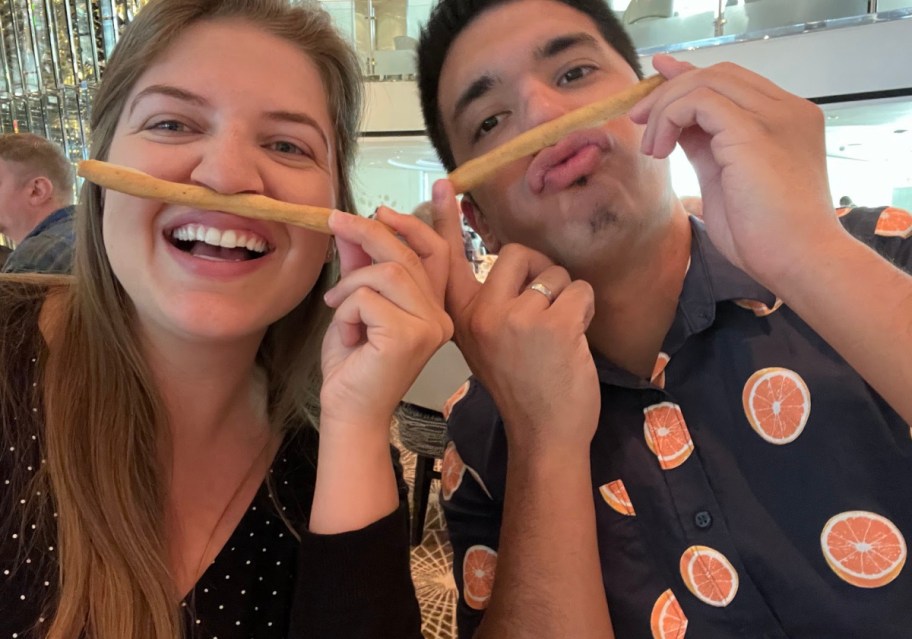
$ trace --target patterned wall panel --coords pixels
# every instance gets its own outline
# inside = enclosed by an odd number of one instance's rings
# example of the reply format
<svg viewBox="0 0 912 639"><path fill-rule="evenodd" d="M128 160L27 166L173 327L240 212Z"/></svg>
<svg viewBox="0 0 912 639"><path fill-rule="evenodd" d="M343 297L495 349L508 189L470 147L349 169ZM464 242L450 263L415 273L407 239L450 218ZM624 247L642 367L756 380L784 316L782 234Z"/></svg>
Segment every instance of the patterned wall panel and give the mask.
<svg viewBox="0 0 912 639"><path fill-rule="evenodd" d="M88 157L88 116L92 95L103 72L105 63L124 27L147 0L0 0L0 132L32 131L60 143L73 161Z"/></svg>

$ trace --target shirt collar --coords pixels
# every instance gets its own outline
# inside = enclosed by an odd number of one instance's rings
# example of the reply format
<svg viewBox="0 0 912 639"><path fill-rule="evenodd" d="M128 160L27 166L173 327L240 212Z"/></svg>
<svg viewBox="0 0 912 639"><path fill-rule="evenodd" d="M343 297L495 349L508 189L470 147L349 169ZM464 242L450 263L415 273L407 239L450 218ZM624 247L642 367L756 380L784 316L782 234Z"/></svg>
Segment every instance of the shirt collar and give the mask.
<svg viewBox="0 0 912 639"><path fill-rule="evenodd" d="M709 238L703 221L690 217L692 235L690 260L673 322L663 343L662 351L669 356L677 352L688 338L709 328L715 321L717 304L728 301L751 300L761 302L771 308L776 302L776 296L726 259L715 247ZM617 366L593 350L597 370L602 381L632 388L647 388L651 386L648 382Z"/></svg>
<svg viewBox="0 0 912 639"><path fill-rule="evenodd" d="M27 235L25 239L33 237L42 233L52 226L73 216L74 212L74 206L67 206L53 212L43 220Z"/></svg>
<svg viewBox="0 0 912 639"><path fill-rule="evenodd" d="M716 306L720 302L745 300L759 301L772 308L776 301L776 296L726 259L713 245L701 220L691 217L692 238L690 263L684 281L675 318L663 345L663 351L670 354L678 350L687 338L710 327L715 320Z"/></svg>

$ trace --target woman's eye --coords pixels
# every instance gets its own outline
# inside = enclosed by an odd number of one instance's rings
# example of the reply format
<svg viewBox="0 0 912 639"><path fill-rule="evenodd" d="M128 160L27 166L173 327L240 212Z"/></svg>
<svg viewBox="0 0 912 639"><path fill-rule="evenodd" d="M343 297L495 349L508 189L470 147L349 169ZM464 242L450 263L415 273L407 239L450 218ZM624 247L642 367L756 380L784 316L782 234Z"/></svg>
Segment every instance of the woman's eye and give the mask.
<svg viewBox="0 0 912 639"><path fill-rule="evenodd" d="M558 84L562 85L576 81L586 76L593 71L593 67L587 66L579 66L569 70L561 76Z"/></svg>
<svg viewBox="0 0 912 639"><path fill-rule="evenodd" d="M180 122L175 120L163 120L165 121L153 122L148 128L151 130L170 131L177 132L184 132L188 130L187 126Z"/></svg>
<svg viewBox="0 0 912 639"><path fill-rule="evenodd" d="M278 141L267 145L273 150L284 154L301 155L308 155L300 147L292 143L285 141Z"/></svg>

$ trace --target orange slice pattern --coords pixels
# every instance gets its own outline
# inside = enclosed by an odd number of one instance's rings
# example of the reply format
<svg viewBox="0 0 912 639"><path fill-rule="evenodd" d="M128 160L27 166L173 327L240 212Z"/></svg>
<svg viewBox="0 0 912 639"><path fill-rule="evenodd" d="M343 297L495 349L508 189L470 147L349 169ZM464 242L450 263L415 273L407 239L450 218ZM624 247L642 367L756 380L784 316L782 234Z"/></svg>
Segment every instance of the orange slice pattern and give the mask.
<svg viewBox="0 0 912 639"><path fill-rule="evenodd" d="M442 413L444 420L448 420L454 406L467 395L471 382L467 381L460 386L457 390L445 403L442 410Z"/></svg>
<svg viewBox="0 0 912 639"><path fill-rule="evenodd" d="M744 410L751 427L765 440L773 444L782 445L794 441L803 431L810 413L811 402L809 389L801 377L793 371L783 368L767 368L756 371L746 382L742 397Z"/></svg>
<svg viewBox="0 0 912 639"><path fill-rule="evenodd" d="M463 595L467 605L476 610L484 610L487 606L492 592L495 575L497 559L497 553L489 547L481 545L474 545L467 550L463 563Z"/></svg>
<svg viewBox="0 0 912 639"><path fill-rule="evenodd" d="M887 207L881 213L875 227L875 235L883 236L907 238L912 234L912 214L905 210L893 207Z"/></svg>
<svg viewBox="0 0 912 639"><path fill-rule="evenodd" d="M669 355L661 351L658 355L650 381L659 388L665 389L665 370L670 360Z"/></svg>
<svg viewBox="0 0 912 639"><path fill-rule="evenodd" d="M850 206L848 207L842 207L835 209L835 213L837 218L841 218L850 212L855 208Z"/></svg>
<svg viewBox="0 0 912 639"><path fill-rule="evenodd" d="M897 527L888 519L875 513L864 511L848 511L836 515L827 522L821 534L821 545L824 556L831 569L841 578L852 585L862 588L876 588L888 584L896 578L904 566L907 555L905 540Z"/></svg>
<svg viewBox="0 0 912 639"><path fill-rule="evenodd" d="M745 309L750 310L758 317L765 317L772 314L781 307L783 303L781 299L777 298L772 307L769 307L764 303L758 300L744 299L734 300L735 305Z"/></svg>
<svg viewBox="0 0 912 639"><path fill-rule="evenodd" d="M493 496L487 488L478 472L476 471L470 466L466 464L465 467L466 472L472 477L489 499L493 499Z"/></svg>
<svg viewBox="0 0 912 639"><path fill-rule="evenodd" d="M450 441L446 446L442 462L441 473L441 494L444 500L450 500L452 496L461 484L466 471L466 466L459 455L454 442Z"/></svg>
<svg viewBox="0 0 912 639"><path fill-rule="evenodd" d="M603 499L612 509L620 514L628 516L635 516L635 511L622 480L619 479L600 486L599 491Z"/></svg>
<svg viewBox="0 0 912 639"><path fill-rule="evenodd" d="M671 589L668 589L661 594L655 603L651 614L650 623L653 639L683 639L687 630L688 621Z"/></svg>
<svg viewBox="0 0 912 639"><path fill-rule="evenodd" d="M645 418L644 431L646 443L649 448L657 457L662 468L668 470L678 467L689 458L694 449L694 445L688 430L679 406L670 402L663 402L644 409Z"/></svg>
<svg viewBox="0 0 912 639"><path fill-rule="evenodd" d="M682 555L680 562L680 571L685 584L689 591L704 603L716 607L725 607L735 598L739 585L739 578L734 568L724 555L716 550L706 546L695 545L688 548Z"/></svg>

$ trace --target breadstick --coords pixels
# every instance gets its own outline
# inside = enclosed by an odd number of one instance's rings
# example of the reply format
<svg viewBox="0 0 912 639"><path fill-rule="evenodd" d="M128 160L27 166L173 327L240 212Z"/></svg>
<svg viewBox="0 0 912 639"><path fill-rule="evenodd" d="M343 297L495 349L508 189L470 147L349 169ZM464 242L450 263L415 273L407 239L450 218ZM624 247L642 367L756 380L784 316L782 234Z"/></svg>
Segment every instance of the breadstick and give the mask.
<svg viewBox="0 0 912 639"><path fill-rule="evenodd" d="M582 107L527 131L487 153L468 161L449 174L448 178L453 184L457 194L468 191L484 182L509 163L553 145L571 132L581 129L596 126L624 114L665 80L661 75L653 75L622 92L600 101Z"/></svg>
<svg viewBox="0 0 912 639"><path fill-rule="evenodd" d="M77 174L98 185L130 195L203 209L232 213L245 217L291 224L327 234L331 234L328 224L328 218L333 209L284 202L256 194L242 194L230 195L222 194L200 186L165 181L133 169L95 160L86 160L78 163Z"/></svg>

